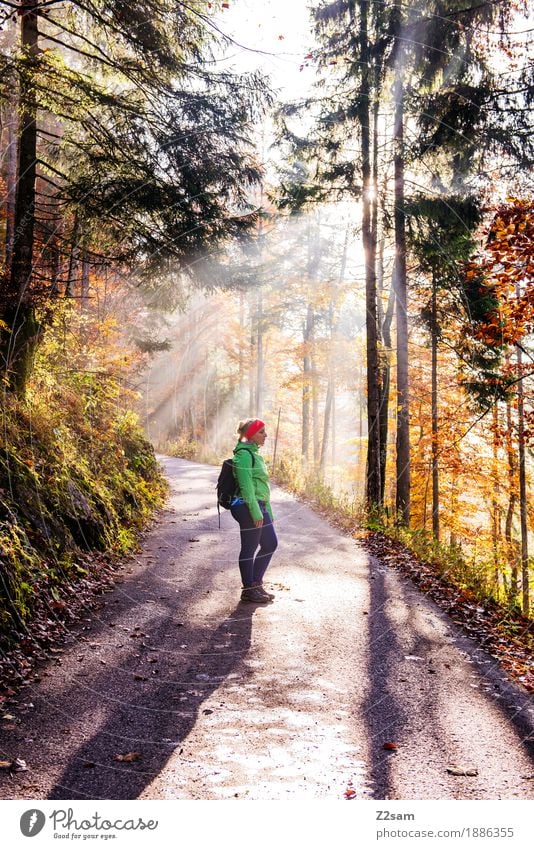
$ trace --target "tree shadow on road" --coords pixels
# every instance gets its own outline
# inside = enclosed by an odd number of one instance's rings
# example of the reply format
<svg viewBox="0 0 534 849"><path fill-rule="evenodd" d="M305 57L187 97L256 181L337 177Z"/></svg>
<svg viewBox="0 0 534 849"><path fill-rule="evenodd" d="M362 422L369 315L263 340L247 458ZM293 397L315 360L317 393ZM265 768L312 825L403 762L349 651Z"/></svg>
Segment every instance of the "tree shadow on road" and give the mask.
<svg viewBox="0 0 534 849"><path fill-rule="evenodd" d="M377 562L371 564L369 623L367 662L369 688L362 708L369 737L371 794L376 800L398 798L400 775L394 764L406 746L418 745L422 751L442 752L444 761L436 768L443 776L439 787L433 786L433 798L464 798L465 789L457 778L454 786L449 785L445 772L449 755L456 750L452 742L457 728L449 726L448 717L442 713L449 698L453 703L457 696L441 684L440 692L439 670L441 653L446 645L440 635L434 640L423 634L419 625L413 598L406 588L396 587L401 596L395 600L403 607L403 615L407 617L402 645L399 638L400 631L391 607L394 602L387 584L387 571ZM470 668L474 682L471 686L489 688L489 684L497 685L500 698L492 701L492 707L503 714L516 731L518 746L532 758L532 717L527 711L532 702L526 693L523 697L516 685L509 683L496 664L488 655L481 665L472 664ZM414 773L411 792L420 787L418 798L425 798L428 790L427 782L435 780L436 765L430 765L426 774L424 759L413 763ZM457 651L470 658L480 659L483 653L478 646L462 636L451 621L448 627L453 629L453 640Z"/></svg>
<svg viewBox="0 0 534 849"><path fill-rule="evenodd" d="M203 703L239 668L250 647L254 606L240 604L210 633L203 629L188 629L187 636L181 632L188 643L199 647L194 654L181 657L175 669L176 655L171 652L157 660L157 674L153 664L150 672L150 655L144 665L146 680L135 679L130 668L122 680L110 684L109 670L91 683L91 688L82 701L79 718L80 723L92 708L97 719L101 706L105 709L106 719L97 732L81 745L48 795L48 799L135 799L155 779L194 727L201 713ZM173 624L166 618L151 632L150 641L153 646L169 646L168 633ZM113 756L130 751L140 752L139 760L128 763L115 761ZM69 715L69 721L74 730L77 720L75 705ZM106 694L112 692L121 698L99 697L99 692ZM117 680L125 669L113 670Z"/></svg>
<svg viewBox="0 0 534 849"><path fill-rule="evenodd" d="M368 671L369 688L363 707L364 716L369 733L371 761L370 774L373 799L387 799L392 785L391 776L391 759L394 755L394 750L388 751L383 748L386 743L394 743L400 737L405 721L404 712L389 684L393 678L401 649L396 638L395 629L386 612L387 593L385 575L381 570L374 570L370 584Z"/></svg>

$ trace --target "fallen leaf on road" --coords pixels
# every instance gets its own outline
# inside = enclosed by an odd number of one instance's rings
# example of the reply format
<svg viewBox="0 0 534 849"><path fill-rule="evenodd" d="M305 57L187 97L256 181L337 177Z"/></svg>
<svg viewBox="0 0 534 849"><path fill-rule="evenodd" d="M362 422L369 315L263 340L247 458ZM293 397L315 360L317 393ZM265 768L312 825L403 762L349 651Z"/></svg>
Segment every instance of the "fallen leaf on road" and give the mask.
<svg viewBox="0 0 534 849"><path fill-rule="evenodd" d="M351 788L347 788L344 794L346 799L352 799L356 797L356 792L355 790Z"/></svg>
<svg viewBox="0 0 534 849"><path fill-rule="evenodd" d="M11 721L15 719L15 716L10 714L6 714L2 716L2 720Z"/></svg>
<svg viewBox="0 0 534 849"><path fill-rule="evenodd" d="M387 742L383 744L383 749L393 751L398 749L398 745L396 743L392 742Z"/></svg>
<svg viewBox="0 0 534 849"><path fill-rule="evenodd" d="M132 762L137 761L140 757L140 752L130 752L128 753L115 755L113 759L117 761L126 762Z"/></svg>
<svg viewBox="0 0 534 849"><path fill-rule="evenodd" d="M447 767L446 771L450 774L456 776L469 776L471 777L478 776L478 770L475 768L467 768L461 767L453 766L451 767Z"/></svg>

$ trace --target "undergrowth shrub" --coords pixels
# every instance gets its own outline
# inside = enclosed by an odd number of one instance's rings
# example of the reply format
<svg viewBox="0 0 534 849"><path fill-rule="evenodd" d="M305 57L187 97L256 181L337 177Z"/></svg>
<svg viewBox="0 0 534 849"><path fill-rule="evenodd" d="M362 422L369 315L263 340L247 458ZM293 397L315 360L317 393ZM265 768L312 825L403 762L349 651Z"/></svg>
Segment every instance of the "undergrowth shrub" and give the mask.
<svg viewBox="0 0 534 849"><path fill-rule="evenodd" d="M24 402L5 394L0 409L1 446L0 459L0 636L6 638L31 618L34 601L44 593L53 601L55 588L66 587L72 579L88 571L79 564L81 552L127 553L136 544L137 533L164 499L167 489L152 448L130 408L136 400L133 394L124 391L125 356L110 331L101 336L102 327L67 303L58 308L54 326L49 330L37 354L33 373Z"/></svg>
<svg viewBox="0 0 534 849"><path fill-rule="evenodd" d="M221 461L219 456L205 444L188 436L182 434L169 439L157 445L158 451L167 455L210 465L218 465Z"/></svg>

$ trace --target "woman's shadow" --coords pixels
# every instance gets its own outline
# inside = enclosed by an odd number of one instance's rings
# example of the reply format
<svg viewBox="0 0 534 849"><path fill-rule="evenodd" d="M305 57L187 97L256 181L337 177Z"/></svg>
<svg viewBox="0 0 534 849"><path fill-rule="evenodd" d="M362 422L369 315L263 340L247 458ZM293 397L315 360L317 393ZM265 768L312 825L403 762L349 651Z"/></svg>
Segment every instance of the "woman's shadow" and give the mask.
<svg viewBox="0 0 534 849"><path fill-rule="evenodd" d="M96 734L82 744L48 795L48 799L134 799L139 797L147 785L152 783L194 727L204 702L222 685L227 677L238 670L250 648L253 612L257 606L239 603L210 635L205 628L189 628L183 635L190 645L202 646L194 654L180 655L177 663L176 645L169 646L169 632L172 628L171 617L165 617L151 633L150 641L136 646L114 671L114 691L120 698L99 698L99 694L110 691L109 671L92 680L83 701L83 716L92 709L97 717L102 704L109 709L107 718ZM139 752L139 757L128 763L115 760L117 753ZM139 668L139 648L144 654L146 675L132 675L132 669ZM151 652L158 651L157 670L152 665ZM74 708L69 715L72 724L77 723Z"/></svg>

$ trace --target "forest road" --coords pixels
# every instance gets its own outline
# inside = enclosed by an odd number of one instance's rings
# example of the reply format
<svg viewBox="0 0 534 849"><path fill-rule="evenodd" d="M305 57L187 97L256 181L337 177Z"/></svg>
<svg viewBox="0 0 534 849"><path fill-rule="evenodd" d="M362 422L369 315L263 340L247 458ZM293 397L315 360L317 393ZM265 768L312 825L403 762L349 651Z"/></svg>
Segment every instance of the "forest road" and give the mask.
<svg viewBox="0 0 534 849"><path fill-rule="evenodd" d="M16 718L3 733L3 756L24 758L29 770L0 778L2 799L343 799L348 788L356 798L395 799L532 799L534 780L532 699L500 672L494 661L459 631L438 608L406 580L368 555L357 543L278 488L273 489L273 505L280 544L266 577L277 599L269 606L242 605L237 560L239 529L226 510L219 531L214 501L217 469L174 458L160 458L173 487L169 503L99 610L70 630L63 652L40 672L40 682L27 684L11 712ZM134 752L131 762L114 758Z"/></svg>

